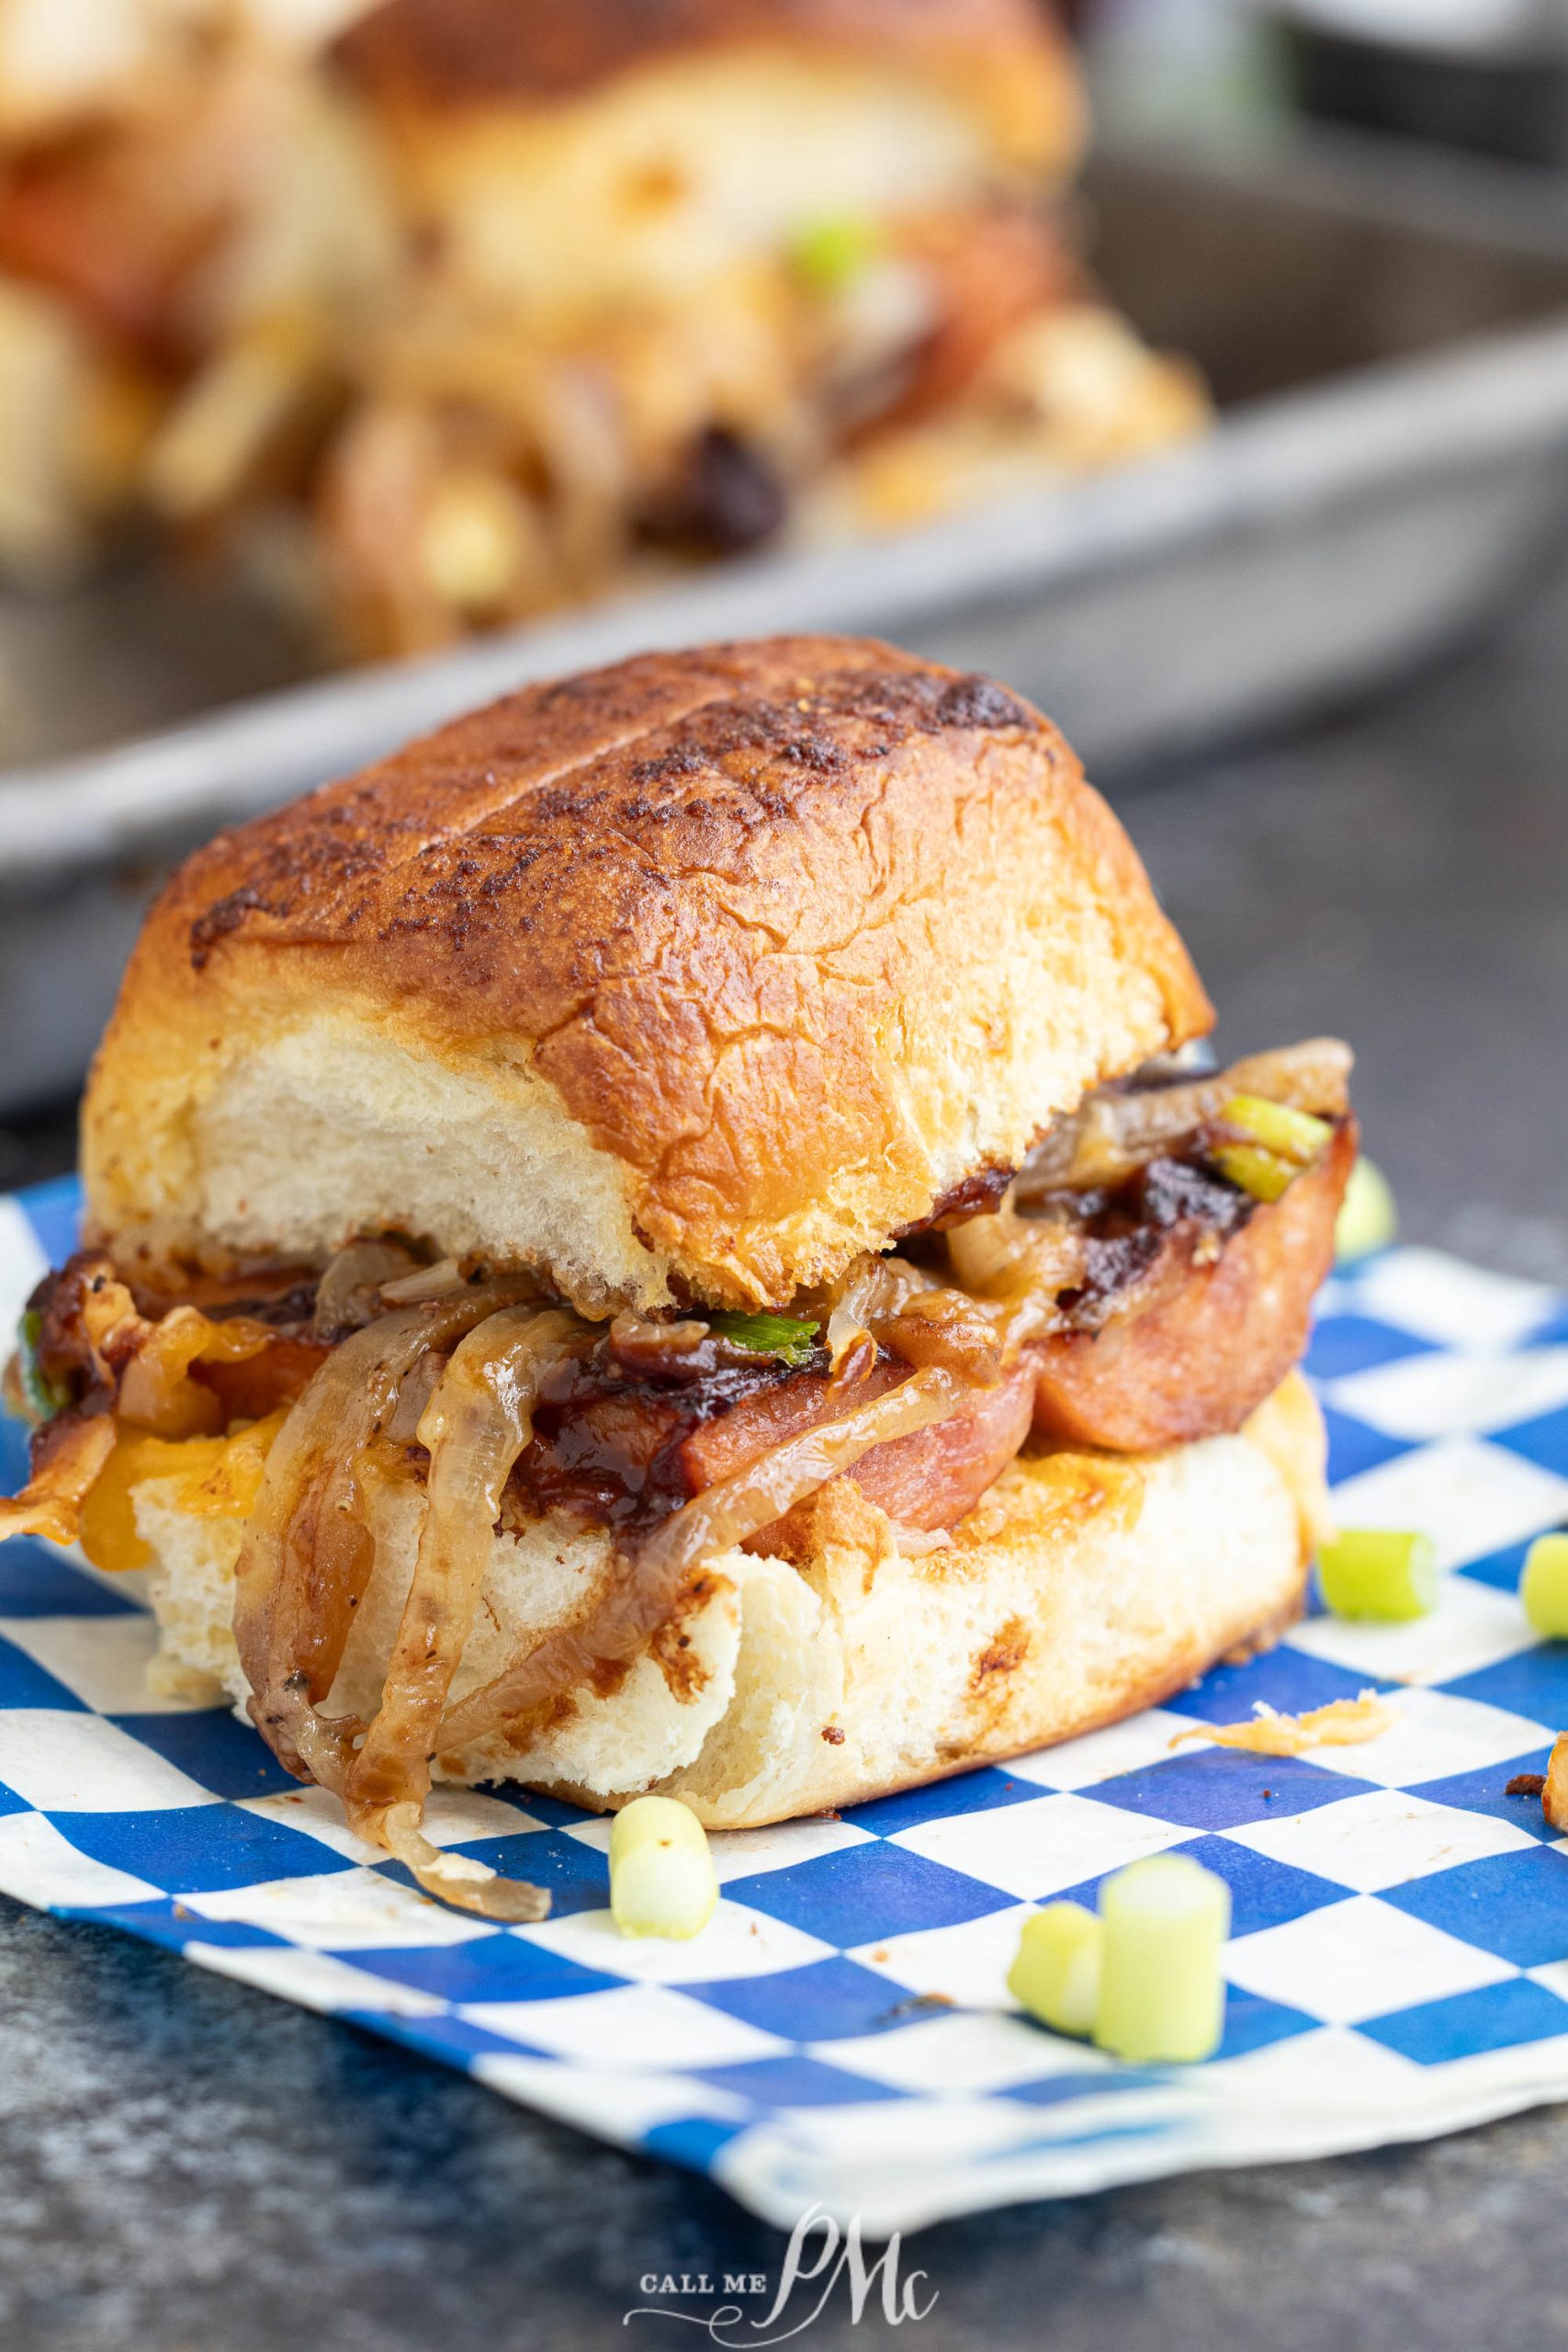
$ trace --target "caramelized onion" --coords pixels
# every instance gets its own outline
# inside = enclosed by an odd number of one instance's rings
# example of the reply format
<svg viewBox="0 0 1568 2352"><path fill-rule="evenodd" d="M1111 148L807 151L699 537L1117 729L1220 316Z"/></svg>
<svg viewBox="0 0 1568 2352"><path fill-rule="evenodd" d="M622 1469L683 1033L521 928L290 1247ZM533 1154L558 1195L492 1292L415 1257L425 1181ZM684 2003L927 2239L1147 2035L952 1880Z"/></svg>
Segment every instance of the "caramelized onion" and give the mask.
<svg viewBox="0 0 1568 2352"><path fill-rule="evenodd" d="M612 1319L607 1335L607 1353L616 1365L637 1376L684 1380L712 1369L718 1356L718 1344L706 1322L690 1318L660 1323L625 1309Z"/></svg>
<svg viewBox="0 0 1568 2352"><path fill-rule="evenodd" d="M547 1891L521 1881L506 1879L473 1858L446 1852L435 1847L420 1827L421 1804L408 1801L388 1807L379 1823L379 1840L392 1856L404 1863L423 1891L441 1901L500 1923L536 1923L548 1916L551 1902Z"/></svg>
<svg viewBox="0 0 1568 2352"><path fill-rule="evenodd" d="M1013 1204L1026 1207L1053 1190L1090 1188L1118 1182L1219 1114L1228 1099L1245 1091L1320 1114L1339 1115L1348 1108L1347 1084L1353 1059L1349 1047L1335 1038L1321 1038L1243 1058L1225 1070L1186 1083L1121 1092L1103 1091L1091 1095L1074 1116L1055 1125L1029 1157L1013 1186Z"/></svg>
<svg viewBox="0 0 1568 2352"><path fill-rule="evenodd" d="M464 1278L457 1261L449 1257L427 1266L416 1267L413 1271L380 1285L379 1295L383 1303L389 1306L425 1303L446 1295L461 1286Z"/></svg>
<svg viewBox="0 0 1568 2352"><path fill-rule="evenodd" d="M1027 1219L1018 1215L1011 1193L994 1216L977 1219L953 1230L946 1238L950 1260L960 1283L976 1296L1010 1304L1030 1300L1045 1304L1083 1281L1087 1261L1086 1239L1080 1227L1064 1219Z"/></svg>
<svg viewBox="0 0 1568 2352"><path fill-rule="evenodd" d="M430 1306L405 1308L349 1337L334 1349L293 1408L269 1458L258 1501L245 1532L237 1566L234 1632L252 1693L251 1716L288 1770L339 1787L347 1747L363 1725L324 1725L313 1711L331 1688L374 1561L367 1516L370 1449L394 1411L400 1379L428 1349L445 1347L533 1287L525 1281L497 1281Z"/></svg>
<svg viewBox="0 0 1568 2352"><path fill-rule="evenodd" d="M825 1335L833 1378L854 1373L857 1357L865 1371L874 1360L873 1328L878 1321L897 1317L918 1294L937 1287L934 1276L897 1257L881 1258L864 1252L857 1258L833 1291Z"/></svg>
<svg viewBox="0 0 1568 2352"><path fill-rule="evenodd" d="M343 1794L352 1827L401 1855L418 1880L449 1901L497 1917L542 1918L549 1905L537 1889L518 1887L502 1898L495 1874L470 1863L455 1869L419 1832L418 1820L430 1786L430 1761L450 1686L470 1633L508 1476L532 1433L532 1413L541 1378L588 1329L570 1313L520 1306L493 1314L467 1335L455 1351L419 1422L418 1436L430 1452L426 1512L413 1575L386 1671L381 1704L344 1773Z"/></svg>
<svg viewBox="0 0 1568 2352"><path fill-rule="evenodd" d="M382 1240L355 1242L338 1251L327 1265L317 1290L313 1316L314 1329L319 1336L331 1336L365 1326L378 1312L378 1295L383 1286L413 1271L423 1272L412 1250L400 1243Z"/></svg>
<svg viewBox="0 0 1568 2352"><path fill-rule="evenodd" d="M433 1346L418 1358L400 1384L395 1408L379 1434L395 1445L411 1445L418 1442L419 1423L449 1359L446 1352Z"/></svg>
<svg viewBox="0 0 1568 2352"><path fill-rule="evenodd" d="M841 1381L870 1371L879 1349L918 1370L934 1366L953 1372L974 1385L995 1386L1021 1341L1043 1326L1033 1307L1043 1281L1037 1250L1030 1249L1022 1270L1003 1255L1010 1279L996 1299L942 1284L936 1276L898 1258L858 1260L829 1316L827 1336L833 1373ZM965 1256L987 1263L1004 1219L988 1215L953 1229L948 1239ZM1057 1289L1077 1278L1071 1270L1062 1272ZM1027 1237L1029 1230L1015 1216L1008 1225ZM977 1231L984 1237L977 1243L959 1239ZM976 1281L968 1289L984 1294L986 1285ZM1029 1301L1029 1312L1020 1312L1023 1296Z"/></svg>
<svg viewBox="0 0 1568 2352"><path fill-rule="evenodd" d="M967 1394L964 1382L943 1368L932 1367L833 1421L809 1430L686 1502L630 1559L588 1621L545 1636L527 1656L459 1703L440 1725L437 1749L458 1747L499 1731L525 1732L564 1693L604 1682L607 1670L625 1669L673 1611L693 1574L703 1563L735 1547L874 1448L948 1417Z"/></svg>
<svg viewBox="0 0 1568 2352"><path fill-rule="evenodd" d="M1003 1306L970 1297L960 1289L938 1288L912 1296L897 1315L875 1324L875 1338L881 1346L916 1370L940 1364L979 1386L993 1387L1000 1382L1006 1360L1014 1350L1013 1319Z"/></svg>
<svg viewBox="0 0 1568 2352"><path fill-rule="evenodd" d="M829 1315L827 1338L835 1377L854 1377L857 1349L868 1372L879 1348L919 1371L934 1365L953 1372L973 1385L996 1385L1022 1341L1048 1327L1047 1306L1056 1292L1081 1278L1082 1245L1067 1238L1066 1228L1032 1227L1004 1210L953 1227L947 1243L964 1289L942 1284L936 1276L898 1258L858 1260Z"/></svg>
<svg viewBox="0 0 1568 2352"><path fill-rule="evenodd" d="M35 1441L35 1467L26 1485L14 1498L0 1498L0 1542L13 1535L39 1535L62 1544L77 1540L82 1506L107 1463L116 1442L116 1426L111 1414L101 1412L87 1416L63 1414L46 1427L41 1441Z"/></svg>
<svg viewBox="0 0 1568 2352"><path fill-rule="evenodd" d="M703 1320L687 1318L666 1323L642 1316L627 1308L617 1313L609 1324L608 1338L615 1352L634 1357L642 1351L687 1353L702 1346L709 1337L709 1326Z"/></svg>

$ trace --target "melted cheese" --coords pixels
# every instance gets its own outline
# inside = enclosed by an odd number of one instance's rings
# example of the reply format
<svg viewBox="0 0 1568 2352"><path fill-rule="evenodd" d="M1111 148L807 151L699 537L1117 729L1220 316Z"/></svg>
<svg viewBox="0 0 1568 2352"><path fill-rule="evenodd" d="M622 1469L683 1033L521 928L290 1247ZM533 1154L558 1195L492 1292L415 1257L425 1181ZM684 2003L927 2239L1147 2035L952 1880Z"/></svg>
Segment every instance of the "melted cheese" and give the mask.
<svg viewBox="0 0 1568 2352"><path fill-rule="evenodd" d="M1269 1756L1292 1757L1315 1746L1359 1744L1374 1738L1393 1726L1397 1714L1386 1701L1368 1689L1352 1701L1341 1699L1295 1715L1276 1711L1262 1702L1257 1702L1254 1720L1221 1728L1201 1725L1179 1735L1169 1744L1173 1747L1189 1739L1205 1739L1215 1745Z"/></svg>
<svg viewBox="0 0 1568 2352"><path fill-rule="evenodd" d="M93 1566L108 1572L147 1567L152 1553L135 1529L134 1491L146 1480L178 1476L176 1509L189 1516L248 1516L257 1499L269 1450L288 1416L283 1407L264 1419L240 1428L229 1436L198 1436L169 1441L125 1423L119 1424L114 1451L82 1507L79 1535L83 1549Z"/></svg>

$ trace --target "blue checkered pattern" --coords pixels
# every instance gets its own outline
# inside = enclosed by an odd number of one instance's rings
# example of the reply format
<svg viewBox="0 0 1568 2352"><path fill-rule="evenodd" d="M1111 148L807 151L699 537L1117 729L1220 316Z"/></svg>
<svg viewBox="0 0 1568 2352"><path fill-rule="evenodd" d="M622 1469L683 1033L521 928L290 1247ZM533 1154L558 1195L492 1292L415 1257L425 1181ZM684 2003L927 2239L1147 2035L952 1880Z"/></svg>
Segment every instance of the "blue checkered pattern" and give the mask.
<svg viewBox="0 0 1568 2352"><path fill-rule="evenodd" d="M501 1928L441 1909L346 1832L333 1799L295 1786L231 1714L161 1703L145 1688L152 1625L133 1591L37 1543L0 1549L0 1889L67 1916L110 1921L209 1968L378 2030L586 2130L709 2173L764 2216L789 2224L813 2199L876 2233L997 2202L1201 2165L1247 2163L1425 2136L1568 2091L1568 1854L1531 1799L1505 1795L1511 1774L1543 1769L1552 1735L1568 1722L1568 1648L1534 1639L1515 1597L1529 1539L1568 1520L1568 1316L1557 1294L1414 1248L1389 1252L1330 1288L1308 1363L1328 1413L1343 1521L1427 1528L1450 1573L1437 1611L1409 1625L1350 1625L1318 1612L1253 1665L1219 1668L1165 1707L1071 1744L826 1819L716 1839L724 1901L694 1942L623 1941L606 1911L606 1824L551 1800L438 1792L429 1813L437 1841L551 1888L553 1914L542 1926ZM1104 1873L1144 1854L1184 1849L1226 1878L1235 1904L1226 2035L1218 2059L1199 2069L1133 2070L1039 2029L1010 2005L1003 1979L1030 1908L1062 1894L1090 1896ZM1176 1736L1248 1717L1257 1701L1296 1711L1371 1686L1393 1696L1395 1725L1371 1743L1270 1759ZM0 1317L70 1243L75 1193L59 1185L0 1204ZM19 1470L20 1432L5 1430L0 1470Z"/></svg>

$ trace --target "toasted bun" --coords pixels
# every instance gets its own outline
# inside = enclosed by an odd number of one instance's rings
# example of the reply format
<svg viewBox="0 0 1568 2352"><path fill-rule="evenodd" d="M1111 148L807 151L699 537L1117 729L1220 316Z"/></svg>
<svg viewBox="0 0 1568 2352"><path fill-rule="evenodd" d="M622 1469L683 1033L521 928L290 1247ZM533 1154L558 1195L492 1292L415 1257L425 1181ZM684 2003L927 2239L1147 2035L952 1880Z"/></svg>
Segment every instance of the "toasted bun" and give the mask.
<svg viewBox="0 0 1568 2352"><path fill-rule="evenodd" d="M942 1550L907 1557L886 1516L841 1480L818 1496L806 1544L795 1563L733 1553L707 1565L705 1604L608 1699L581 1695L573 1713L523 1751L497 1736L436 1760L436 1778L461 1783L525 1781L602 1809L653 1788L681 1796L713 1827L750 1827L880 1794L1077 1735L1163 1699L1249 1638L1269 1638L1299 1611L1311 1533L1325 1510L1323 1422L1305 1384L1294 1374L1239 1432L1143 1458L1066 1452L1015 1461ZM167 1478L136 1490L137 1528L155 1551L153 1594L164 1642L164 1678L216 1677L237 1701L247 1695L229 1623L241 1521L180 1514ZM475 1629L454 1688L459 1700L580 1607L612 1567L607 1539L545 1525L497 1537ZM326 1712L373 1711L418 1544L419 1498L405 1491L377 1528L378 1568Z"/></svg>
<svg viewBox="0 0 1568 2352"><path fill-rule="evenodd" d="M999 688L866 641L800 638L654 656L525 691L208 848L177 875L147 922L89 1083L83 1133L90 1230L127 1262L321 1258L354 1233L410 1230L444 1253L537 1268L592 1313L620 1300L779 1304L922 1219L976 1172L1015 1165L1042 1126L1091 1086L1208 1027L1211 1009L1125 836L1050 723Z"/></svg>
<svg viewBox="0 0 1568 2352"><path fill-rule="evenodd" d="M1065 171L1077 159L1084 108L1068 46L1038 0L664 0L657 7L643 0L388 0L339 43L343 65L374 99L401 114L558 106L649 67L744 50L856 62L946 89L978 119L997 156L1024 169Z"/></svg>

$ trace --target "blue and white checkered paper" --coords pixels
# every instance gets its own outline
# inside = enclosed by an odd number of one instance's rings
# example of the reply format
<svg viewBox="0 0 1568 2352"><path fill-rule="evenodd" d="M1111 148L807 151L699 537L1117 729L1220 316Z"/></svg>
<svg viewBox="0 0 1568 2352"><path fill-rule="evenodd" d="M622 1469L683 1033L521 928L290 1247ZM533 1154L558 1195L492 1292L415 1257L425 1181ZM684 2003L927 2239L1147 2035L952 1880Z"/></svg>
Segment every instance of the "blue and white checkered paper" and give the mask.
<svg viewBox="0 0 1568 2352"><path fill-rule="evenodd" d="M1544 1769L1552 1735L1568 1723L1568 1647L1535 1640L1515 1597L1528 1540L1568 1520L1568 1305L1553 1292L1410 1248L1387 1253L1330 1289L1309 1360L1329 1418L1342 1521L1427 1528L1450 1573L1436 1613L1406 1626L1356 1626L1316 1614L1252 1666L1219 1668L1165 1707L1071 1744L826 1819L716 1839L724 1898L710 1928L692 1943L622 1940L607 1913L606 1824L551 1800L438 1792L429 1818L436 1840L551 1888L555 1907L542 1926L501 1928L444 1910L347 1832L330 1797L297 1787L231 1714L159 1703L144 1686L152 1626L133 1593L39 1543L0 1548L0 1889L65 1916L111 1922L213 1970L384 2033L586 2131L706 2172L762 2215L788 2226L813 2201L878 2233L977 2207L1190 2168L1317 2154L1435 2133L1568 2093L1568 1843L1547 1831L1537 1801L1504 1794L1510 1775ZM1130 2069L1035 2027L1009 2003L1003 1978L1030 1909L1156 1850L1187 1850L1228 1880L1235 1912L1224 2045L1199 2069ZM1176 1736L1249 1717L1257 1700L1293 1712L1371 1686L1393 1696L1396 1725L1370 1744L1266 1758ZM71 1244L75 1191L63 1183L0 1204L0 1317Z"/></svg>

